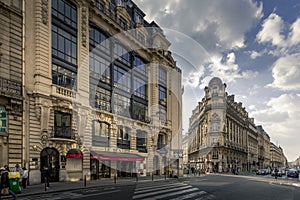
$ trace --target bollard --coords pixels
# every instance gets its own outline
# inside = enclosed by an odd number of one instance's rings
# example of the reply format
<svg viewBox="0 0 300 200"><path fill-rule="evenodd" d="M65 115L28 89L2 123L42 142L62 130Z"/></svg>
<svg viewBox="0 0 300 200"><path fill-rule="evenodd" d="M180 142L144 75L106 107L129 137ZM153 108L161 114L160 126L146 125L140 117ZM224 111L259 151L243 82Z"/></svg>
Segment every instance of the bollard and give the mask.
<svg viewBox="0 0 300 200"><path fill-rule="evenodd" d="M154 176L153 178L153 172L152 175L152 182L153 180Z"/></svg>
<svg viewBox="0 0 300 200"><path fill-rule="evenodd" d="M138 173L136 177L136 182L138 182Z"/></svg>
<svg viewBox="0 0 300 200"><path fill-rule="evenodd" d="M47 183L45 179L45 191L47 191Z"/></svg>
<svg viewBox="0 0 300 200"><path fill-rule="evenodd" d="M114 182L116 185L116 174L114 177Z"/></svg>
<svg viewBox="0 0 300 200"><path fill-rule="evenodd" d="M166 181L166 173L164 173L165 179Z"/></svg>
<svg viewBox="0 0 300 200"><path fill-rule="evenodd" d="M85 188L87 183L86 182L86 175L84 175L84 186Z"/></svg>

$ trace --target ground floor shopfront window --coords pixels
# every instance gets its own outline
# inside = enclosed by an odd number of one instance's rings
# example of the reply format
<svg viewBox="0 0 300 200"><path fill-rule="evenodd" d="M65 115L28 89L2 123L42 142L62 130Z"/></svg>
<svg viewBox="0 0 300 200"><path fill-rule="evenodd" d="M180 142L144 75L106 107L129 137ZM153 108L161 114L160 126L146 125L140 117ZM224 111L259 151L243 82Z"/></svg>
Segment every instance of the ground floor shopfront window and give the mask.
<svg viewBox="0 0 300 200"><path fill-rule="evenodd" d="M91 171L91 179L96 180L96 179L105 178L110 178L111 176L111 161L91 159L90 169Z"/></svg>

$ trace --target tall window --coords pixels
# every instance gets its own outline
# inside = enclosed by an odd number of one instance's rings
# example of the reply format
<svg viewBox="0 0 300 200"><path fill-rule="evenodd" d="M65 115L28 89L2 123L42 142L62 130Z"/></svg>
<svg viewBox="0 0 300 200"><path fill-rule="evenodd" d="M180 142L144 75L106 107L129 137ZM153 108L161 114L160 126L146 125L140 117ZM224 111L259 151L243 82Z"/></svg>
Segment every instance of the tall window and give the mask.
<svg viewBox="0 0 300 200"><path fill-rule="evenodd" d="M0 106L0 133L7 132L7 114L6 110L4 106Z"/></svg>
<svg viewBox="0 0 300 200"><path fill-rule="evenodd" d="M106 53L104 54L110 55L110 47L111 43L109 39L108 40L109 36L104 33L99 27L92 23L90 23L90 36L89 41L90 47L89 45L90 51L96 51L98 54L100 50L101 52L102 53Z"/></svg>
<svg viewBox="0 0 300 200"><path fill-rule="evenodd" d="M167 85L167 75L166 71L163 67L159 67L159 83L165 86Z"/></svg>
<svg viewBox="0 0 300 200"><path fill-rule="evenodd" d="M133 66L136 72L137 71L138 71L144 74L146 73L146 68L145 63L140 57L136 56L134 57Z"/></svg>
<svg viewBox="0 0 300 200"><path fill-rule="evenodd" d="M147 85L146 81L136 76L135 76L133 81L134 83L134 95L135 95L143 99L147 100Z"/></svg>
<svg viewBox="0 0 300 200"><path fill-rule="evenodd" d="M115 93L114 96L114 112L119 115L127 117L130 117L130 98L126 96L120 95Z"/></svg>
<svg viewBox="0 0 300 200"><path fill-rule="evenodd" d="M130 92L131 88L131 76L130 72L128 72L124 69L116 65L114 65L114 82L117 87L118 88L124 91L129 92Z"/></svg>
<svg viewBox="0 0 300 200"><path fill-rule="evenodd" d="M125 127L121 125L119 125L118 128L117 143L117 147L119 148L126 149L130 149L130 129L129 127Z"/></svg>
<svg viewBox="0 0 300 200"><path fill-rule="evenodd" d="M130 66L130 54L128 50L124 47L121 45L117 43L116 42L114 49L114 57L125 64L129 66Z"/></svg>
<svg viewBox="0 0 300 200"><path fill-rule="evenodd" d="M54 111L54 137L60 138L75 139L74 136L74 134L72 132L72 115L68 113L64 113L59 111Z"/></svg>
<svg viewBox="0 0 300 200"><path fill-rule="evenodd" d="M145 122L147 121L147 105L145 105L145 104L134 101L132 101L132 109L131 116L134 120L135 119Z"/></svg>
<svg viewBox="0 0 300 200"><path fill-rule="evenodd" d="M212 159L218 159L218 151L213 151L212 154Z"/></svg>
<svg viewBox="0 0 300 200"><path fill-rule="evenodd" d="M145 131L137 130L136 137L136 149L140 152L145 152L146 154L147 150L147 133Z"/></svg>
<svg viewBox="0 0 300 200"><path fill-rule="evenodd" d="M92 106L101 110L110 111L111 111L111 93L110 91L93 84L90 84L90 102L91 106Z"/></svg>
<svg viewBox="0 0 300 200"><path fill-rule="evenodd" d="M166 146L167 142L167 135L162 133L161 132L158 136L157 147L157 149L160 149Z"/></svg>
<svg viewBox="0 0 300 200"><path fill-rule="evenodd" d="M92 142L94 146L99 146L108 147L109 145L110 129L110 125L108 123L104 122L97 121L93 121L93 127L92 131L93 133L92 138L93 136Z"/></svg>
<svg viewBox="0 0 300 200"><path fill-rule="evenodd" d="M98 53L94 52L91 52L90 51L89 56L90 75L94 78L99 81L106 82L104 83L110 84L110 61L107 59L96 54Z"/></svg>
<svg viewBox="0 0 300 200"><path fill-rule="evenodd" d="M70 2L66 0L52 0L52 83L64 87L71 89L76 88L75 81L77 74L77 7Z"/></svg>

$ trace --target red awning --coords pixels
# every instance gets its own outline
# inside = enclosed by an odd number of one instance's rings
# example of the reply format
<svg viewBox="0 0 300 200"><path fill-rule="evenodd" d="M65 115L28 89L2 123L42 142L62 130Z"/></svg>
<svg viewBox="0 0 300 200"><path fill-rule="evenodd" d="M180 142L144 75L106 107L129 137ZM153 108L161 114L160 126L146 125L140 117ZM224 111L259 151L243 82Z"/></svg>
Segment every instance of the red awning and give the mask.
<svg viewBox="0 0 300 200"><path fill-rule="evenodd" d="M81 158L82 160L83 156L83 155L81 151L77 149L70 149L67 154L66 157L69 158Z"/></svg>
<svg viewBox="0 0 300 200"><path fill-rule="evenodd" d="M96 152L92 151L91 154L91 159L103 160L118 161L143 161L145 158L141 156L136 154L126 153L108 152Z"/></svg>

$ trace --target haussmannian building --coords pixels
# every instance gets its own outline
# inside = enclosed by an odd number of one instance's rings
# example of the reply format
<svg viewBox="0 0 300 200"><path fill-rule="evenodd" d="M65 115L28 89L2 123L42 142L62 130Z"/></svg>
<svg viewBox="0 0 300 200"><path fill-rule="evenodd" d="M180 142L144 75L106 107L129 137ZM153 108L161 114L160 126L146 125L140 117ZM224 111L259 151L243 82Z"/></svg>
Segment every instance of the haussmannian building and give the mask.
<svg viewBox="0 0 300 200"><path fill-rule="evenodd" d="M276 146L272 141L270 144L270 164L272 168L278 168L287 167L285 166L286 162L285 157L283 151L283 150L280 146Z"/></svg>
<svg viewBox="0 0 300 200"><path fill-rule="evenodd" d="M11 168L15 166L15 164L20 163L24 160L25 154L23 150L23 144L24 140L23 133L23 59L23 51L22 47L23 43L23 15L22 0L16 0L12 1L6 0L0 0L0 76L0 166L7 165Z"/></svg>
<svg viewBox="0 0 300 200"><path fill-rule="evenodd" d="M166 38L161 28L154 22L150 23L144 20L145 14L132 1L116 0L36 0L32 1L24 1L25 13L25 92L24 96L25 122L24 138L26 153L23 164L28 166L30 170L30 183L39 183L44 181L41 173L45 166L51 169L51 181L75 181L83 178L92 179L134 176L138 175L142 176L167 173L171 167L173 173L181 174L182 156L182 118L182 98L181 71L176 65L169 50L170 43Z"/></svg>
<svg viewBox="0 0 300 200"><path fill-rule="evenodd" d="M254 123L254 118L249 118L248 123L248 138L247 142L248 148L248 164L247 171L248 171L252 172L259 168L258 164L258 138L259 140L258 131L256 126Z"/></svg>
<svg viewBox="0 0 300 200"><path fill-rule="evenodd" d="M257 126L258 132L258 138L259 136L258 143L258 158L259 168L269 168L270 166L270 137L265 131L261 125L259 125Z"/></svg>
<svg viewBox="0 0 300 200"><path fill-rule="evenodd" d="M211 172L215 171L216 172L229 171L233 169L246 172L248 164L248 148L247 144L248 136L248 113L242 105L242 103L235 102L234 95L228 95L226 91L226 84L223 83L220 78L215 77L211 79L207 87L204 88L205 96L193 111L190 121L189 132L191 138L188 151L190 164L198 168L205 169Z"/></svg>
<svg viewBox="0 0 300 200"><path fill-rule="evenodd" d="M248 117L248 113L241 103L235 102L234 95L228 95L226 91L226 84L222 82L220 78L214 77L210 81L207 87L204 88L205 96L192 112L189 123L188 140L188 167L194 167L198 169L204 169L209 172L216 172L245 171L253 172L258 169L267 168L272 169L276 167L286 167L287 161L282 148L275 145L270 141L270 137L266 132L261 125L256 126L253 118Z"/></svg>

